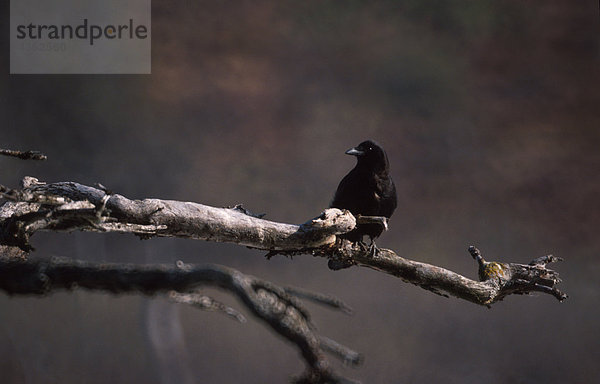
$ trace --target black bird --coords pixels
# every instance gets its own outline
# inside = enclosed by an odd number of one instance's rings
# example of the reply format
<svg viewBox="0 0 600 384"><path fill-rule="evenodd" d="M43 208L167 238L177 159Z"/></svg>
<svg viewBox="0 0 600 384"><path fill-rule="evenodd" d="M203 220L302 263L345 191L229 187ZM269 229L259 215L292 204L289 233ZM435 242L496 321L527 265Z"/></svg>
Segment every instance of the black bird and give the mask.
<svg viewBox="0 0 600 384"><path fill-rule="evenodd" d="M395 185L389 173L389 163L385 151L375 142L370 139L361 143L356 147L349 149L344 153L357 157L357 164L340 182L330 207L349 210L355 216L382 216L390 219L397 205L397 199ZM341 237L345 238L353 242L362 241L363 235L368 235L371 240L372 253L376 252L374 239L380 236L384 229L381 224L359 224L355 229Z"/></svg>

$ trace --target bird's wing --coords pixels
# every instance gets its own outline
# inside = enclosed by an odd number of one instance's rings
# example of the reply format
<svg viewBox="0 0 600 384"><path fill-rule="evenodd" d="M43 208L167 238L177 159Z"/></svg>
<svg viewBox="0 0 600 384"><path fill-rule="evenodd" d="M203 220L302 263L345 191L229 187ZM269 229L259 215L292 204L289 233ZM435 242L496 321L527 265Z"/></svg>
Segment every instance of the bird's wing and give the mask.
<svg viewBox="0 0 600 384"><path fill-rule="evenodd" d="M387 217L391 217L396 208L397 204L397 197L395 185L392 179L389 175L385 175L382 177L376 177L377 184L376 188L379 202L378 215Z"/></svg>
<svg viewBox="0 0 600 384"><path fill-rule="evenodd" d="M353 185L355 184L355 180L356 178L352 170L341 180L336 191L333 199L330 205L330 207L350 210L352 212L356 212L358 209L358 205L355 198L354 199L355 194Z"/></svg>

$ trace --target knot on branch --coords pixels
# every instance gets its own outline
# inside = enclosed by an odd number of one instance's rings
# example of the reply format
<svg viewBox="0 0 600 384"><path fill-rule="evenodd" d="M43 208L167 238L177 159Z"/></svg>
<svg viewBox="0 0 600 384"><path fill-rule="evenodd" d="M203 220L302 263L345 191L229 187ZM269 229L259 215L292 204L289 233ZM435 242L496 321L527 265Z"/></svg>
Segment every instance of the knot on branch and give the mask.
<svg viewBox="0 0 600 384"><path fill-rule="evenodd" d="M356 225L356 218L347 210L342 210L335 208L329 208L324 211L318 216L300 225L300 230L306 232L317 232L323 235L329 234L332 235L340 235L351 231Z"/></svg>
<svg viewBox="0 0 600 384"><path fill-rule="evenodd" d="M332 270L339 270L349 268L359 263L355 260L357 255L364 251L364 250L360 242L354 243L346 239L342 239L338 237L334 246L323 250L328 260L328 268Z"/></svg>
<svg viewBox="0 0 600 384"><path fill-rule="evenodd" d="M347 210L342 210L335 208L329 208L324 211L318 216L298 226L296 231L286 238L286 240L302 244L302 248L274 249L270 250L266 256L267 260L276 255L280 255L291 257L296 255L309 253L315 256L322 256L330 258L339 258L338 255L342 251L339 246L342 240L337 236L351 231L356 225L356 218ZM350 244L347 240L346 243Z"/></svg>

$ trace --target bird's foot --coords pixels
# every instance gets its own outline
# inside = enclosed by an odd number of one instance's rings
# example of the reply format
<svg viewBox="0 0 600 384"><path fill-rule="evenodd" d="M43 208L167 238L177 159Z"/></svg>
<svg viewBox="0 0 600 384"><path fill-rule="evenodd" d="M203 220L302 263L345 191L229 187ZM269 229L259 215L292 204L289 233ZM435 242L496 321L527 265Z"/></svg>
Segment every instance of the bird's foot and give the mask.
<svg viewBox="0 0 600 384"><path fill-rule="evenodd" d="M374 241L371 238L371 242L368 246L364 241L361 240L357 242L363 252L368 252L369 256L372 257L376 256L379 251L379 250Z"/></svg>

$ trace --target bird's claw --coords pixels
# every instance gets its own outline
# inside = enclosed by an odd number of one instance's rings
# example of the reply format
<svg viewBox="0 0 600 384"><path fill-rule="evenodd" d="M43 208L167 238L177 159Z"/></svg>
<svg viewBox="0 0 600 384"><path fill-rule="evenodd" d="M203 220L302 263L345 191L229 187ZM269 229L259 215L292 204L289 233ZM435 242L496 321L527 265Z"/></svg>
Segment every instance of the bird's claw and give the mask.
<svg viewBox="0 0 600 384"><path fill-rule="evenodd" d="M379 251L379 250L372 238L371 242L368 246L363 240L358 241L358 244L363 252L368 252L369 256L371 257L375 257Z"/></svg>

